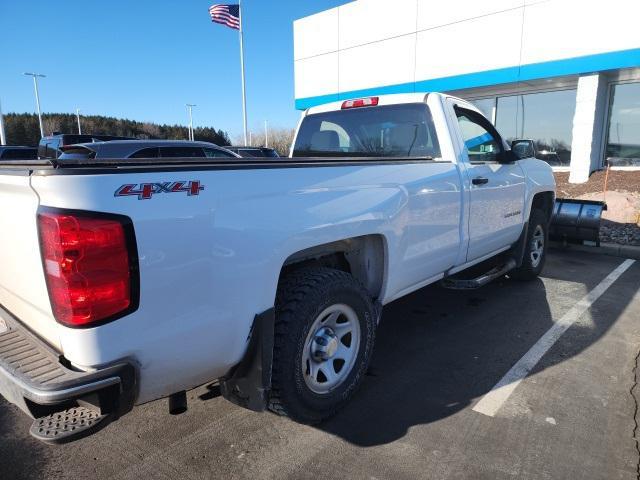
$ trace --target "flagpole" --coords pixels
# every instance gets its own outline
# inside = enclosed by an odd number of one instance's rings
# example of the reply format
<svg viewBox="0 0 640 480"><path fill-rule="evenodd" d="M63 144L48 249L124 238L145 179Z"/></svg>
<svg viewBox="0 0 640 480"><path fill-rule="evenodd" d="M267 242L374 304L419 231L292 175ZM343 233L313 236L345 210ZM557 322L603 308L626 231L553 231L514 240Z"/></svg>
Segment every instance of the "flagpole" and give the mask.
<svg viewBox="0 0 640 480"><path fill-rule="evenodd" d="M240 57L241 65L242 87L242 95L243 117L244 144L247 145L247 121L246 100L245 77L244 58L243 41L242 10L241 4L241 0L238 0L240 21L239 35L240 43Z"/></svg>

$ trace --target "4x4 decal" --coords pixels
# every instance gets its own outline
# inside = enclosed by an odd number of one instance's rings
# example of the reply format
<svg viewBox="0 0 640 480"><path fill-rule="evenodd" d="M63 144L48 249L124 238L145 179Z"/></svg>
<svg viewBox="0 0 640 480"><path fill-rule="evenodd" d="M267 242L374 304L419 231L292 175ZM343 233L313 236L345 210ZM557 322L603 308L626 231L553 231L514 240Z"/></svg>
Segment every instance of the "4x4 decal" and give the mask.
<svg viewBox="0 0 640 480"><path fill-rule="evenodd" d="M188 196L198 195L205 188L198 179L193 181L158 182L154 183L128 184L123 185L115 191L114 196L118 197L127 196L137 196L139 200L151 199L154 194L167 193L186 192Z"/></svg>

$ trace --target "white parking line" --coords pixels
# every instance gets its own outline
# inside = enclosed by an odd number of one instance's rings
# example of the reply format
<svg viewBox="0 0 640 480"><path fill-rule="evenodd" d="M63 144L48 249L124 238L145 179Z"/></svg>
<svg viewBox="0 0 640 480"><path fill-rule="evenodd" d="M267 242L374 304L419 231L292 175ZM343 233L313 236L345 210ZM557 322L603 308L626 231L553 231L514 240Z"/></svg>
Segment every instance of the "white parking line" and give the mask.
<svg viewBox="0 0 640 480"><path fill-rule="evenodd" d="M636 261L628 259L623 262L575 305L539 339L536 343L477 404L473 407L473 411L493 417L520 383L529 373L542 357L569 327L584 314L599 297Z"/></svg>

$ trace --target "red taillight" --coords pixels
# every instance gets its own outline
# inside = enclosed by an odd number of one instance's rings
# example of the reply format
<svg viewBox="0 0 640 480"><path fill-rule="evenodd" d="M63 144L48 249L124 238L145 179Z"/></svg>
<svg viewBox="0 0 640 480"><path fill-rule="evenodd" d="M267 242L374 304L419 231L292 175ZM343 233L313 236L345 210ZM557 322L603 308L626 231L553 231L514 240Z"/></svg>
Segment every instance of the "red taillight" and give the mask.
<svg viewBox="0 0 640 480"><path fill-rule="evenodd" d="M38 223L45 274L53 313L57 321L70 327L91 327L132 307L132 268L124 225L121 221L99 216L94 217L67 213L49 212L38 213Z"/></svg>
<svg viewBox="0 0 640 480"><path fill-rule="evenodd" d="M379 97L368 97L370 98L355 99L351 100L347 100L342 103L342 109L346 109L364 107L373 106L377 106L379 101Z"/></svg>

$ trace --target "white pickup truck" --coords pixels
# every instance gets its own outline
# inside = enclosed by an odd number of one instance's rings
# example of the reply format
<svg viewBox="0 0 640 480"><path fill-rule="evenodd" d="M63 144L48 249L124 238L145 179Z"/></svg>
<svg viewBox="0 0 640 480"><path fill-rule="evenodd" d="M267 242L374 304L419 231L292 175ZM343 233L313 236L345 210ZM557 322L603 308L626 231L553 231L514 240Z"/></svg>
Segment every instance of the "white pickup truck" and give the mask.
<svg viewBox="0 0 640 480"><path fill-rule="evenodd" d="M537 277L544 265L555 184L549 165L533 158L520 159L472 104L437 92L353 99L312 108L302 114L290 159L96 159L64 155L56 160L15 161L0 164L0 393L35 419L30 433L46 442L66 442L91 433L143 403L168 396L172 414L186 409L185 391L218 379L224 397L256 411L267 409L305 423L319 422L333 414L352 397L369 364L382 305L436 281L453 288L475 288L502 275L525 280Z"/></svg>

